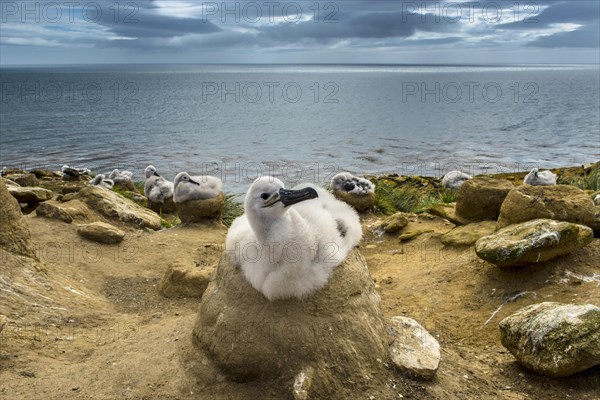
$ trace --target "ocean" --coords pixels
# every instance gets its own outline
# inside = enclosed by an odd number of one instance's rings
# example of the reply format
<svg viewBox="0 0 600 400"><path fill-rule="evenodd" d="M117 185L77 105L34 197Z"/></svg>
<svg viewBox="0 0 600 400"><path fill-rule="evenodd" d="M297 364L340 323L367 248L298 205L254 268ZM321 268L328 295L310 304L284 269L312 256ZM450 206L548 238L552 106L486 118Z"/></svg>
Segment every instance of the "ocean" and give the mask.
<svg viewBox="0 0 600 400"><path fill-rule="evenodd" d="M578 165L600 159L600 74L599 65L510 65L486 66L345 65L98 65L90 66L1 67L0 74L0 164L7 167L60 169L61 165L85 166L97 173L109 173L113 168L130 169L142 181L144 168L150 163L171 180L177 172L186 171L193 175L209 174L221 177L227 192L243 192L257 175L276 175L290 185L306 181L324 183L342 169L359 175L389 173L441 176L454 168L473 174Z"/></svg>

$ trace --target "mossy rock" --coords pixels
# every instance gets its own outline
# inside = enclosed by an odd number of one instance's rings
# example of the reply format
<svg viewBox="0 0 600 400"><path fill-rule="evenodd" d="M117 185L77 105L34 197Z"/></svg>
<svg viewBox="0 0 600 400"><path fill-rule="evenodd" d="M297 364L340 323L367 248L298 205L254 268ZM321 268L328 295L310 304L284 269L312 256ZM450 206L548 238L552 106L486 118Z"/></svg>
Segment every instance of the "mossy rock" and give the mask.
<svg viewBox="0 0 600 400"><path fill-rule="evenodd" d="M540 374L551 377L565 377L590 368L600 364L600 308L590 304L580 305L545 302L524 307L500 322L501 343L512 353L521 365Z"/></svg>
<svg viewBox="0 0 600 400"><path fill-rule="evenodd" d="M113 191L99 186L87 186L78 192L77 199L85 203L93 210L110 219L115 219L140 229L145 228L149 228L155 230L160 230L161 226L160 217L155 213L143 207Z"/></svg>
<svg viewBox="0 0 600 400"><path fill-rule="evenodd" d="M593 239L593 232L591 228L581 225L565 222L546 219L538 219L518 224L508 226L488 236L484 236L476 242L476 253L481 258L499 266L516 266L547 261L558 256L570 253L589 244Z"/></svg>

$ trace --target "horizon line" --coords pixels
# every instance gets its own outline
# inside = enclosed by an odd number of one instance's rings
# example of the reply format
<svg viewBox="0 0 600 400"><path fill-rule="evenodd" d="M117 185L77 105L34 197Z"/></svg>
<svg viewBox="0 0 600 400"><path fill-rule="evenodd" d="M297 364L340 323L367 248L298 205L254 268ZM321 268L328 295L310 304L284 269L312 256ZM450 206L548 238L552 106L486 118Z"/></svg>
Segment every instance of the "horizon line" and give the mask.
<svg viewBox="0 0 600 400"><path fill-rule="evenodd" d="M221 66L225 65L230 66L296 66L300 65L307 66L400 66L505 66L528 65L600 65L600 62L594 63L549 63L545 62L515 63L421 63L156 63L152 62L140 63L130 62L132 63L64 63L60 64L32 63L0 63L0 67L19 66L110 66L133 65L186 65L193 66L208 65Z"/></svg>

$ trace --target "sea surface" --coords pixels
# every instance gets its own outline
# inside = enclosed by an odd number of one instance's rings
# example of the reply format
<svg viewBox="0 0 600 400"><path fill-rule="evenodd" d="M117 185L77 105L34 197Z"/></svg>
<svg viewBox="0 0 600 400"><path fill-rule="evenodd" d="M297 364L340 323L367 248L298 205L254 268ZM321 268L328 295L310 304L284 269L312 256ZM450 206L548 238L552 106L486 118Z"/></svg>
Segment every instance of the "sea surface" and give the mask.
<svg viewBox="0 0 600 400"><path fill-rule="evenodd" d="M291 185L302 181L325 182L337 171L347 170L357 174L395 173L439 176L455 168L474 174L576 165L600 159L600 71L598 65L399 66L383 65L99 65L95 66L13 66L0 69L0 166L60 169L61 165L85 166L100 174L116 168L133 170L137 179L142 181L144 168L151 163L169 179L182 170L194 175L210 174L222 177L227 191L242 192L257 175L276 175Z"/></svg>

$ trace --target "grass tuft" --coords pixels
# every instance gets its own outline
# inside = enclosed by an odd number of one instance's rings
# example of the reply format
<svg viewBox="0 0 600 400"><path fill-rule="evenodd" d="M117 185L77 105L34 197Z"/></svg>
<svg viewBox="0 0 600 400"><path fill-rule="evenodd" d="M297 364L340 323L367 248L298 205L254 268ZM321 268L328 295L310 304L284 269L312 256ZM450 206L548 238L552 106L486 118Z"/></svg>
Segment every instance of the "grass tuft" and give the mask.
<svg viewBox="0 0 600 400"><path fill-rule="evenodd" d="M238 217L244 214L244 208L242 203L238 200L243 195L239 194L235 194L227 193L225 196L225 202L222 214L222 221L225 226L230 227L234 220Z"/></svg>
<svg viewBox="0 0 600 400"><path fill-rule="evenodd" d="M558 184L565 184L575 186L583 190L600 191L600 182L599 167L595 166L587 175L570 179L566 179L560 176L556 179Z"/></svg>
<svg viewBox="0 0 600 400"><path fill-rule="evenodd" d="M160 218L161 227L165 229L169 229L181 224L181 221L177 215L173 216L169 218L163 218L162 209L161 210L159 214Z"/></svg>

